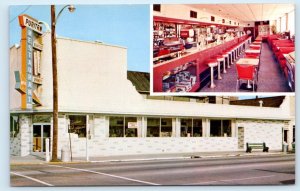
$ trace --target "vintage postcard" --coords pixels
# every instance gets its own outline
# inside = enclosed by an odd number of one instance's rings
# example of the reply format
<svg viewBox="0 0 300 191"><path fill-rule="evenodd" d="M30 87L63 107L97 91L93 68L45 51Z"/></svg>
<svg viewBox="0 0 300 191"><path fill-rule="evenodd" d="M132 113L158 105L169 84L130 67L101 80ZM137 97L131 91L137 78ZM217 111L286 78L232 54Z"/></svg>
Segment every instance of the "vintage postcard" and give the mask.
<svg viewBox="0 0 300 191"><path fill-rule="evenodd" d="M154 186L173 185L177 186L230 185L270 185L295 184L295 127L294 62L295 6L288 4L244 4L168 5L164 4L82 5L17 5L9 7L10 19L9 59L10 73L10 183L12 187L85 186ZM199 91L209 94L187 94ZM257 92L278 92L269 95ZM221 94L228 91L244 93ZM180 96L176 93L188 93Z"/></svg>

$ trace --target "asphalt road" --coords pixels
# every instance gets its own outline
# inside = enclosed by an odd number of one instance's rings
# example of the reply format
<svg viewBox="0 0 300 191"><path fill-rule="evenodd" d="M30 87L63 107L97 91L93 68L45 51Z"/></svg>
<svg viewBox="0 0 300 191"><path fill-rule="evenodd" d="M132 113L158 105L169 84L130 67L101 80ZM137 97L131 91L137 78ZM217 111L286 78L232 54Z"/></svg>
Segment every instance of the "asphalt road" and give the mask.
<svg viewBox="0 0 300 191"><path fill-rule="evenodd" d="M174 160L159 160L141 161L119 162L80 163L76 164L61 164L53 165L49 164L21 165L11 166L11 186L102 186L107 185L115 186L126 185L168 185L265 185L294 184L295 180L295 155L279 155L273 156L269 155L267 156L256 156L221 158L201 158Z"/></svg>

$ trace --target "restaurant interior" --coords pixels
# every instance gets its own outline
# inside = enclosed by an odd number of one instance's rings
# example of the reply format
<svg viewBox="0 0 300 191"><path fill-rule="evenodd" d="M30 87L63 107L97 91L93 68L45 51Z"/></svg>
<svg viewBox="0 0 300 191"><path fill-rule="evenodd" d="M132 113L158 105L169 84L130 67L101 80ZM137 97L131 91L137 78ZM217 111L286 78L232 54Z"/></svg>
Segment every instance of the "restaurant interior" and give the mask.
<svg viewBox="0 0 300 191"><path fill-rule="evenodd" d="M196 4L181 5L155 4L153 10L153 93L201 92L295 92L295 6L291 4Z"/></svg>

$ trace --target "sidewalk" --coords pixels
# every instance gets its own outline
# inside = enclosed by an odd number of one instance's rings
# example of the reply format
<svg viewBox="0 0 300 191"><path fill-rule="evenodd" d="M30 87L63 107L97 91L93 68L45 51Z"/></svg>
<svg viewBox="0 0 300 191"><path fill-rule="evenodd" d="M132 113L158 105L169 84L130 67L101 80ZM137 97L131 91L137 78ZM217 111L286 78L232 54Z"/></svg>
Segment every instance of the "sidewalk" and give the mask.
<svg viewBox="0 0 300 191"><path fill-rule="evenodd" d="M259 151L255 151L251 153L247 153L244 151L234 151L230 152L209 152L187 153L172 153L150 154L130 155L112 156L108 156L90 157L88 162L85 157L73 157L72 161L68 162L59 162L62 163L74 163L97 162L116 162L135 161L158 160L186 159L201 158L221 158L232 157L253 156L257 156L280 155L284 155L291 154L290 152L286 153L281 152L277 151L273 151L266 153ZM38 164L48 163L45 160L45 153L38 153L22 157L18 156L10 156L10 164L13 165Z"/></svg>

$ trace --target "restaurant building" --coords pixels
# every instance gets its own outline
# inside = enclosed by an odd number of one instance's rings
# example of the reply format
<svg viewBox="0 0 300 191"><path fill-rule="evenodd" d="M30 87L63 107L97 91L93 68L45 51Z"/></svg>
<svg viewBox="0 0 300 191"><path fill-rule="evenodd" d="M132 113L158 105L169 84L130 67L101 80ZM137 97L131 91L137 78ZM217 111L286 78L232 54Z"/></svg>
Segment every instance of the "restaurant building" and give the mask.
<svg viewBox="0 0 300 191"><path fill-rule="evenodd" d="M176 4L155 4L153 8L153 92L158 94L171 93L176 94L184 92L249 92L253 91L264 92L290 92L295 90L295 6L290 4Z"/></svg>
<svg viewBox="0 0 300 191"><path fill-rule="evenodd" d="M58 37L57 42L58 78L58 107L59 111L58 122L58 154L60 158L62 148L70 149L73 157L122 155L141 154L234 151L245 150L246 142L265 142L271 151L278 151L282 149L284 130L286 130L287 141L290 145L293 141L294 114L292 112L294 105L294 96L283 96L276 106L270 107L262 103L261 106L252 106L230 105L237 98L223 97L191 97L149 96L149 73L127 72L127 49L123 47L96 42L90 42ZM11 155L25 156L45 152L47 138L50 138L50 152L52 143L53 130L52 123L52 79L51 40L50 33L29 33L37 36L33 39L29 36L22 38L21 46L15 45L10 48L10 117L11 123L10 130L10 151ZM26 25L23 30L30 31ZM25 64L25 73L21 72ZM26 105L22 97L26 98ZM29 16L22 16L31 19Z"/></svg>

